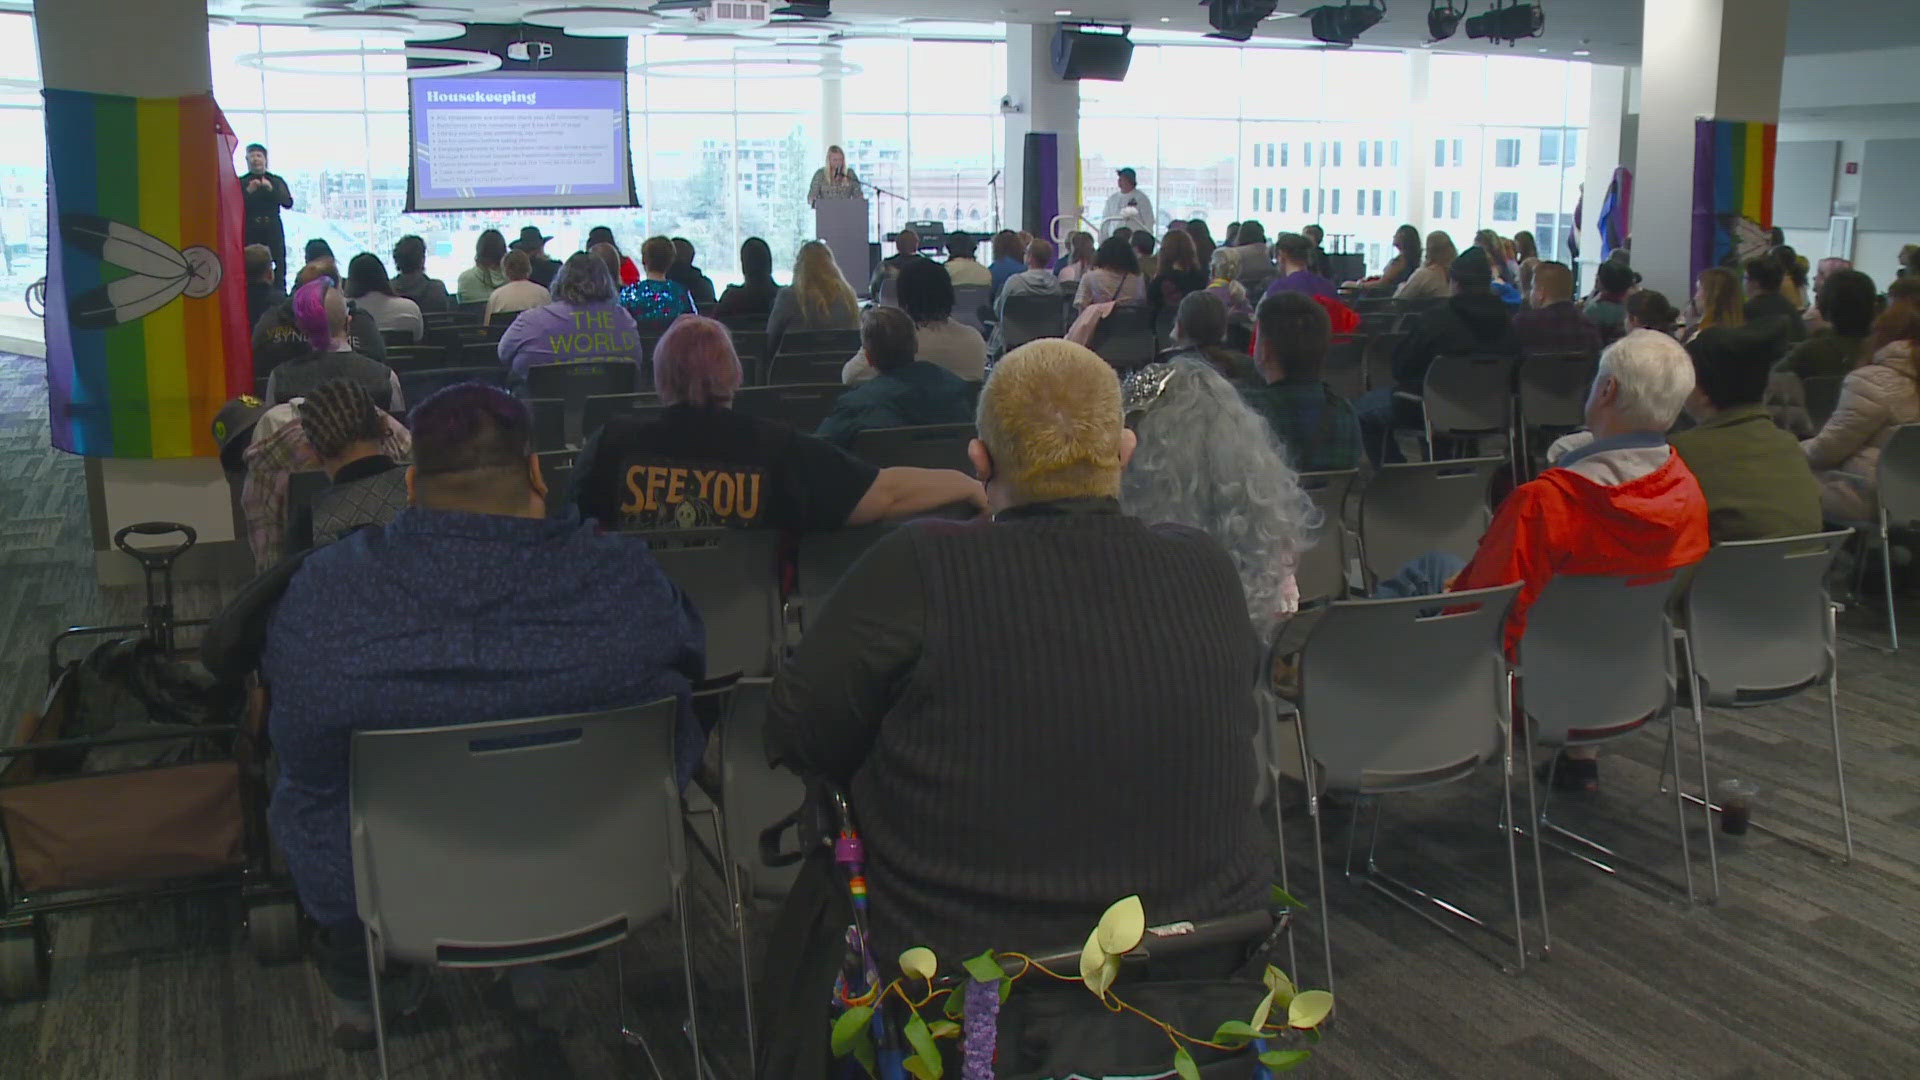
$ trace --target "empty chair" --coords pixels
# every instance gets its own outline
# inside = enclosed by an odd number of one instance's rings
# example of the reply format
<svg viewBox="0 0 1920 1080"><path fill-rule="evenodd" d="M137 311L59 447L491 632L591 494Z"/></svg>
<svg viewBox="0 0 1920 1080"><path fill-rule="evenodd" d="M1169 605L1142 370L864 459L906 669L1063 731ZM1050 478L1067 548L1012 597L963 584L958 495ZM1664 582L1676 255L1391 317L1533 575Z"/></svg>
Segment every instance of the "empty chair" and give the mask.
<svg viewBox="0 0 1920 1080"><path fill-rule="evenodd" d="M1585 423L1585 404L1598 367L1598 358L1588 353L1531 355L1522 360L1517 373L1520 465L1531 471L1530 435L1540 432L1540 445L1544 448L1554 437L1581 428Z"/></svg>
<svg viewBox="0 0 1920 1080"><path fill-rule="evenodd" d="M1334 337L1323 366L1322 379L1338 396L1349 399L1358 397L1365 392L1367 379L1365 360L1367 341L1364 337Z"/></svg>
<svg viewBox="0 0 1920 1080"><path fill-rule="evenodd" d="M861 349L860 331L856 328L843 330L829 329L790 329L781 339L780 355L819 353L841 353L843 360Z"/></svg>
<svg viewBox="0 0 1920 1080"><path fill-rule="evenodd" d="M576 453L572 448L537 452L542 477L548 489L546 499L549 517L564 516L566 509L573 501L572 490Z"/></svg>
<svg viewBox="0 0 1920 1080"><path fill-rule="evenodd" d="M1893 589L1890 532L1920 530L1920 423L1897 426L1881 450L1876 469L1879 507L1878 537L1891 648L1897 652L1898 638Z"/></svg>
<svg viewBox="0 0 1920 1080"><path fill-rule="evenodd" d="M1100 322L1093 333L1089 346L1119 372L1127 372L1152 363L1158 353L1155 343L1152 312L1143 305L1123 304L1115 307Z"/></svg>
<svg viewBox="0 0 1920 1080"><path fill-rule="evenodd" d="M1328 790L1371 796L1430 788L1470 778L1487 762L1502 761L1503 821L1511 821L1512 740L1507 737L1510 681L1502 650L1503 623L1520 583L1450 594L1444 608L1436 608L1432 598L1339 601L1329 606L1308 635L1299 663L1298 729L1302 758ZM1382 874L1375 864L1373 839L1369 840L1362 880L1440 928L1453 932L1408 897L1428 901L1457 916L1463 912ZM1328 989L1333 986L1324 854L1318 820L1313 831L1320 898L1319 917L1326 954ZM1510 830L1498 830L1507 851L1515 924L1516 969L1525 965L1516 855ZM1318 817L1316 786L1309 782L1309 812ZM1346 867L1352 879L1353 832L1349 831ZM1391 677L1383 677L1382 657L1392 657ZM1378 839L1380 806L1377 801L1372 836Z"/></svg>
<svg viewBox="0 0 1920 1080"><path fill-rule="evenodd" d="M1004 298L998 330L1003 348L1008 351L1035 339L1065 336L1068 324L1064 305L1058 297L1028 293Z"/></svg>
<svg viewBox="0 0 1920 1080"><path fill-rule="evenodd" d="M749 679L770 676L774 667L779 585L778 559L780 531L767 529L691 529L640 532L667 576L686 593L703 618L707 637L706 671L716 674L737 672Z"/></svg>
<svg viewBox="0 0 1920 1080"><path fill-rule="evenodd" d="M664 409L656 395L651 393L622 393L590 396L585 400L582 411L582 432L583 440L597 432L614 416L627 415L650 419Z"/></svg>
<svg viewBox="0 0 1920 1080"><path fill-rule="evenodd" d="M583 440L584 410L586 399L592 396L635 392L637 388L638 365L631 360L594 360L532 365L525 372L525 393L531 399L556 399L564 402L566 445L580 445Z"/></svg>
<svg viewBox="0 0 1920 1080"><path fill-rule="evenodd" d="M560 399L536 398L528 402L533 424L534 449L541 452L565 449L570 445L567 438L566 425L566 402Z"/></svg>
<svg viewBox="0 0 1920 1080"><path fill-rule="evenodd" d="M817 385L841 382L843 369L858 347L854 350L819 353L795 353L785 350L770 363L764 385L770 386L793 385Z"/></svg>
<svg viewBox="0 0 1920 1080"><path fill-rule="evenodd" d="M1844 779L1838 706L1835 608L1827 596L1824 580L1836 554L1850 533L1842 530L1796 537L1714 544L1697 568L1685 594L1681 632L1685 647L1696 724L1704 728L1702 707L1749 707L1777 702L1818 686L1826 689L1834 762L1834 774L1847 861L1852 859L1853 845ZM1701 782L1703 797L1710 799L1711 785L1702 735ZM1709 849L1717 883L1717 858L1709 836Z"/></svg>
<svg viewBox="0 0 1920 1080"><path fill-rule="evenodd" d="M736 353L741 359L744 368L757 370L763 366L769 346L769 337L764 328L765 319L761 318L761 328L752 330L729 330Z"/></svg>
<svg viewBox="0 0 1920 1080"><path fill-rule="evenodd" d="M508 372L496 363L488 366L466 367L450 367L398 372L405 398L410 406L424 400L441 389L467 382L474 382L504 387Z"/></svg>
<svg viewBox="0 0 1920 1080"><path fill-rule="evenodd" d="M1346 470L1300 473L1298 479L1321 513L1324 519L1314 533L1312 546L1302 553L1295 569L1295 576L1302 604L1317 600L1343 599L1348 595L1345 532L1343 517L1345 503L1358 476L1358 470Z"/></svg>
<svg viewBox="0 0 1920 1080"><path fill-rule="evenodd" d="M385 363L393 370L400 373L438 368L446 365L446 349L437 345L389 345L386 351ZM486 362L497 364L497 357L490 357ZM470 366L463 363L456 366Z"/></svg>
<svg viewBox="0 0 1920 1080"><path fill-rule="evenodd" d="M987 330L982 314L984 308L987 316L991 318L992 287L988 285L954 286L955 301L951 316L953 320L985 334Z"/></svg>
<svg viewBox="0 0 1920 1080"><path fill-rule="evenodd" d="M607 712L418 729L359 731L352 736L350 813L356 904L365 932L382 1076L388 1072L378 973L383 958L448 967L498 967L579 955L617 944L637 928L671 911L679 927L689 1032L696 1058L699 1051L680 800L675 779L674 731L679 702L669 699ZM625 988L616 947L615 978L624 1037L639 1038L625 1023Z"/></svg>
<svg viewBox="0 0 1920 1080"><path fill-rule="evenodd" d="M410 346L416 344L417 338L413 330L383 329L379 331L384 345L390 350L397 346Z"/></svg>
<svg viewBox="0 0 1920 1080"><path fill-rule="evenodd" d="M966 449L976 433L971 423L862 430L855 435L849 449L854 456L877 467L907 466L936 469L954 469L973 475Z"/></svg>
<svg viewBox="0 0 1920 1080"><path fill-rule="evenodd" d="M486 300L457 303L456 310L471 322L477 324L484 318L487 305Z"/></svg>
<svg viewBox="0 0 1920 1080"><path fill-rule="evenodd" d="M737 412L780 422L802 432L812 433L831 414L846 386L835 383L823 385L796 385L744 388L736 392L733 407Z"/></svg>
<svg viewBox="0 0 1920 1080"><path fill-rule="evenodd" d="M450 311L422 312L423 323L430 335L435 329L451 327L470 326L479 324L477 314L470 315L465 310L448 310Z"/></svg>
<svg viewBox="0 0 1920 1080"><path fill-rule="evenodd" d="M1512 422L1514 361L1510 356L1489 355L1437 356L1427 370L1421 400L1425 416L1425 438L1430 461L1438 458L1437 439L1473 439L1489 435L1510 436Z"/></svg>
<svg viewBox="0 0 1920 1080"><path fill-rule="evenodd" d="M1667 753L1677 759L1678 746L1674 721L1677 677L1669 608L1688 578L1686 569L1636 578L1565 575L1552 577L1528 610L1526 629L1517 646L1518 701L1528 734L1525 776L1533 777L1531 747L1537 744L1557 753L1571 746L1592 746L1629 736L1653 721L1666 721ZM1604 846L1550 822L1543 806L1537 811L1539 828L1580 845L1567 853L1610 873L1620 857ZM1695 897L1690 847L1678 785L1672 793L1688 898ZM1543 879L1539 883L1544 952L1551 944ZM1534 832L1536 862L1541 832Z"/></svg>
<svg viewBox="0 0 1920 1080"><path fill-rule="evenodd" d="M1409 560L1431 551L1445 551L1470 561L1490 519L1488 495L1493 476L1506 460L1498 456L1437 462L1394 464L1381 467L1368 482L1361 496L1360 525L1362 560L1369 589L1381 579L1395 575Z"/></svg>
<svg viewBox="0 0 1920 1080"><path fill-rule="evenodd" d="M1369 390L1395 386L1396 382L1392 369L1393 356L1407 336L1405 332L1376 333L1366 330L1368 334L1363 352L1363 364L1366 375L1366 383Z"/></svg>

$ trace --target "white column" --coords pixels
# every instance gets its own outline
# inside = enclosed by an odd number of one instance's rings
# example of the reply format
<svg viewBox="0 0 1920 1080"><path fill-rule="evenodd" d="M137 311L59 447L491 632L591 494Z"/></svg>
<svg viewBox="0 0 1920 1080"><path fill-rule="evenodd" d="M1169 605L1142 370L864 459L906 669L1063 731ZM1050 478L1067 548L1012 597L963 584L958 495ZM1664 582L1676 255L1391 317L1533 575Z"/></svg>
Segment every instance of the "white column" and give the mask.
<svg viewBox="0 0 1920 1080"><path fill-rule="evenodd" d="M170 97L211 91L211 81L206 0L36 0L35 25L43 82L49 88L133 96ZM156 519L185 523L197 529L203 555L219 559L217 544L225 540L229 558L236 538L229 487L216 458L150 460L88 459L87 475L97 564L103 583L130 582L138 577L132 561L110 549L109 538L121 525ZM183 576L195 575L195 563L182 566ZM58 141L63 133L52 131L48 138Z"/></svg>
<svg viewBox="0 0 1920 1080"><path fill-rule="evenodd" d="M1689 295L1695 119L1706 118L1751 122L1778 121L1789 0L1645 0L1642 64L1642 90L1632 222L1633 265L1649 287L1662 291L1678 305Z"/></svg>
<svg viewBox="0 0 1920 1080"><path fill-rule="evenodd" d="M1415 224L1423 234L1439 224L1429 221L1429 197L1433 134L1437 123L1430 104L1431 52L1411 50L1408 54L1410 80L1408 109L1410 117L1407 182L1407 203L1401 220Z"/></svg>
<svg viewBox="0 0 1920 1080"><path fill-rule="evenodd" d="M1008 96L1019 111L1006 114L1002 220L1008 228L1019 229L1035 223L1040 236L1048 222L1021 223L1025 195L1025 136L1031 132L1051 132L1059 135L1058 186L1061 213L1072 213L1081 207L1078 128L1079 114L1079 84L1059 79L1052 72L1051 53L1052 25L1007 24Z"/></svg>
<svg viewBox="0 0 1920 1080"><path fill-rule="evenodd" d="M844 81L836 77L821 80L821 133L818 160L825 161L827 147L844 144Z"/></svg>
<svg viewBox="0 0 1920 1080"><path fill-rule="evenodd" d="M1589 288L1601 256L1599 213L1614 171L1618 166L1632 169L1636 151L1637 119L1628 115L1628 86L1632 69L1605 65L1594 65L1591 70L1590 113L1586 135L1585 167L1582 182L1584 186L1584 206L1579 241L1581 252L1579 272L1582 290Z"/></svg>

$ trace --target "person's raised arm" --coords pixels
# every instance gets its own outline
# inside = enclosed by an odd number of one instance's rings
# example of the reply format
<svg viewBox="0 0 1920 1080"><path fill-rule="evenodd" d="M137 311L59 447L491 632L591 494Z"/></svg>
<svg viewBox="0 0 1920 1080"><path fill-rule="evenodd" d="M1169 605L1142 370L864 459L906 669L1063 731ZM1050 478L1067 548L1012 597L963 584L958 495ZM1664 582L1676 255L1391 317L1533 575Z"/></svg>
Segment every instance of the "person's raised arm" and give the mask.
<svg viewBox="0 0 1920 1080"><path fill-rule="evenodd" d="M956 470L895 466L881 469L870 487L849 515L845 524L852 527L929 511L959 503L966 503L985 514L987 507L984 487L980 482Z"/></svg>

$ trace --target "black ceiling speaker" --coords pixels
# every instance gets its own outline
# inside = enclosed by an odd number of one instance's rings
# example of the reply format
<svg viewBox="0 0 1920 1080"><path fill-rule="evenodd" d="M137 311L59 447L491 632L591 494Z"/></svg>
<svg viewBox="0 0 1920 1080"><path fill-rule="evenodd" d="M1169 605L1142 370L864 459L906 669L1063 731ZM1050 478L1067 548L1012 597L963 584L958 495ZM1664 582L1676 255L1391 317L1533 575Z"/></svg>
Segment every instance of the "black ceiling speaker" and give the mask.
<svg viewBox="0 0 1920 1080"><path fill-rule="evenodd" d="M1057 77L1066 80L1090 80L1123 81L1130 67L1133 44L1128 36L1129 27L1120 27L1116 31L1096 32L1088 27L1063 24L1057 28L1052 45L1053 68Z"/></svg>
<svg viewBox="0 0 1920 1080"><path fill-rule="evenodd" d="M1432 0L1428 17L1428 24L1431 42L1443 41L1453 36L1466 13L1468 5L1463 1L1459 9L1455 9L1451 0Z"/></svg>
<svg viewBox="0 0 1920 1080"><path fill-rule="evenodd" d="M1209 11L1209 23L1216 31L1206 36L1240 42L1248 41L1260 22L1273 13L1277 5L1275 0L1205 0Z"/></svg>
<svg viewBox="0 0 1920 1080"><path fill-rule="evenodd" d="M1315 8L1302 14L1309 19L1313 36L1324 43L1343 48L1350 47L1360 35L1382 20L1385 14L1384 0L1374 0L1356 5L1350 1L1340 6L1327 5Z"/></svg>
<svg viewBox="0 0 1920 1080"><path fill-rule="evenodd" d="M770 17L793 20L826 19L831 17L831 0L789 0L786 6L770 11Z"/></svg>
<svg viewBox="0 0 1920 1080"><path fill-rule="evenodd" d="M1544 11L1538 3L1515 3L1502 7L1496 7L1483 14L1465 20L1468 38L1488 40L1497 43L1504 41L1510 43L1523 39L1541 36L1544 30Z"/></svg>

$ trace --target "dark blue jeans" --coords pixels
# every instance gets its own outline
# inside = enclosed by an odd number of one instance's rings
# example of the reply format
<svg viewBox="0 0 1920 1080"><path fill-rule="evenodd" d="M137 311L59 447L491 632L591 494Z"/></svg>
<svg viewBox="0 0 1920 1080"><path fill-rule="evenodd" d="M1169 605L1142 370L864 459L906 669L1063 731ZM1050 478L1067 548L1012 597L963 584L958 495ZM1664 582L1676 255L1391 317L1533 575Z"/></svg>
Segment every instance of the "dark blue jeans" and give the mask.
<svg viewBox="0 0 1920 1080"><path fill-rule="evenodd" d="M1418 402L1396 398L1394 387L1383 387L1371 391L1354 400L1353 404L1359 421L1363 445L1374 467L1389 463L1402 463L1405 459L1396 441L1391 438L1391 432L1398 428L1423 429L1424 423L1422 408Z"/></svg>

